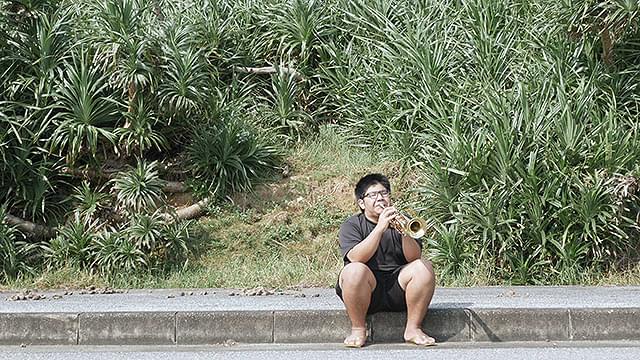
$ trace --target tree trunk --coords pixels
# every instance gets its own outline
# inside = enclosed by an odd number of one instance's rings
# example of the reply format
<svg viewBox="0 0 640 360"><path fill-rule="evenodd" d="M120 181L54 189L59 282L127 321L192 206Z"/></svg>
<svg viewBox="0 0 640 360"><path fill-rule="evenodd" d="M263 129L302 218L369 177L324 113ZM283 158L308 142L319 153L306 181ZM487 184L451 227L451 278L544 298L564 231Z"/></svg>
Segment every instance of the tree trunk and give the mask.
<svg viewBox="0 0 640 360"><path fill-rule="evenodd" d="M21 231L27 233L37 236L37 237L50 238L54 237L56 234L56 230L52 228L42 225L37 224L30 222L9 214L5 214L5 221L10 225L14 226Z"/></svg>
<svg viewBox="0 0 640 360"><path fill-rule="evenodd" d="M136 93L137 91L135 82L133 80L129 82L128 87L128 112L131 116L132 115L134 110L134 102L136 97ZM126 118L124 128L128 128L132 125L131 124L129 120L131 118L127 117Z"/></svg>
<svg viewBox="0 0 640 360"><path fill-rule="evenodd" d="M177 220L187 220L195 218L200 216L204 213L204 209L208 203L210 199L206 198L197 203L181 209L176 210L175 214L166 213L162 216L165 221L171 222Z"/></svg>
<svg viewBox="0 0 640 360"><path fill-rule="evenodd" d="M183 193L187 191L186 187L183 183L179 182L169 181L165 181L165 184L163 188L163 191L167 193Z"/></svg>
<svg viewBox="0 0 640 360"><path fill-rule="evenodd" d="M176 213L178 219L183 220L192 219L200 216L204 213L204 209L208 203L210 199L206 198L197 203L185 208L177 210Z"/></svg>

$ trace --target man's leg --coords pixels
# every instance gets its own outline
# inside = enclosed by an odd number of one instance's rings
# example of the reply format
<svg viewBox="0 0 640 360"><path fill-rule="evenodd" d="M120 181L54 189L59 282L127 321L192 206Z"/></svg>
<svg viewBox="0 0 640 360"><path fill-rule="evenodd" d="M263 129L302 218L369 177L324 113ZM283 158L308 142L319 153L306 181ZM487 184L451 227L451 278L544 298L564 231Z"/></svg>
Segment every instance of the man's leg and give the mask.
<svg viewBox="0 0 640 360"><path fill-rule="evenodd" d="M371 270L363 263L356 262L345 265L339 277L339 284L342 291L342 298L352 325L351 333L344 341L345 345L357 347L363 346L366 340L366 315L370 302L372 293L376 286L376 280Z"/></svg>
<svg viewBox="0 0 640 360"><path fill-rule="evenodd" d="M405 340L414 342L421 345L429 345L435 343L435 340L424 333L421 326L434 292L435 286L435 274L431 262L421 259L417 259L404 267L398 276L398 281L401 287L405 291L405 295L407 306L407 321L404 336Z"/></svg>

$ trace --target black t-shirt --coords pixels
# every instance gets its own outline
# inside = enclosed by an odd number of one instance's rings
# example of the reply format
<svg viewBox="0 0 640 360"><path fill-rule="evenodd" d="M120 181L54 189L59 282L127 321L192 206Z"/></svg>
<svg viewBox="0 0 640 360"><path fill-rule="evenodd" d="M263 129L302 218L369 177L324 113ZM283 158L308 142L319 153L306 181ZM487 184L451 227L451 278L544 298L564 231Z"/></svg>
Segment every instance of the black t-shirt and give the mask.
<svg viewBox="0 0 640 360"><path fill-rule="evenodd" d="M400 266L407 264L407 261L402 250L402 235L396 230L390 227L383 234L376 252L366 264L371 270L378 271L393 271ZM363 212L349 217L342 225L339 232L339 240L341 252L345 265L351 262L347 257L347 253L356 245L365 239L375 228L376 224L367 219ZM422 249L422 240L416 239L418 244Z"/></svg>

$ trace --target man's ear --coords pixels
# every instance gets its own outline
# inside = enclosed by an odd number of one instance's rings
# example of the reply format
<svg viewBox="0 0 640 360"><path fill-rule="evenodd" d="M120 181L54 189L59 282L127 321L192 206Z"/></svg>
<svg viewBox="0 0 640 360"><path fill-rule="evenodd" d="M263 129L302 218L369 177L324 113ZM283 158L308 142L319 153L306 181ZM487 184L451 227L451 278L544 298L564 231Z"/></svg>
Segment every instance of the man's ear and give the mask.
<svg viewBox="0 0 640 360"><path fill-rule="evenodd" d="M358 199L357 201L358 205L362 211L363 209L364 211L365 207L364 199Z"/></svg>

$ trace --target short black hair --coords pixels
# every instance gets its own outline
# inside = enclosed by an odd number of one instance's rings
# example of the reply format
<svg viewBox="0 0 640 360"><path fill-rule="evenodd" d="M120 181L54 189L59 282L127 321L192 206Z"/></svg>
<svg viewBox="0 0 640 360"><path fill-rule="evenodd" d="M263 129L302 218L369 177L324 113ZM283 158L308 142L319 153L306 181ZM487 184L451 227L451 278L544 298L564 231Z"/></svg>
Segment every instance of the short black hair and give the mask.
<svg viewBox="0 0 640 360"><path fill-rule="evenodd" d="M381 174L377 173L374 173L363 176L358 182L355 187L355 193L356 199L363 199L365 195L366 190L373 185L380 184L385 187L387 191L391 192L391 188L390 183L387 177Z"/></svg>

